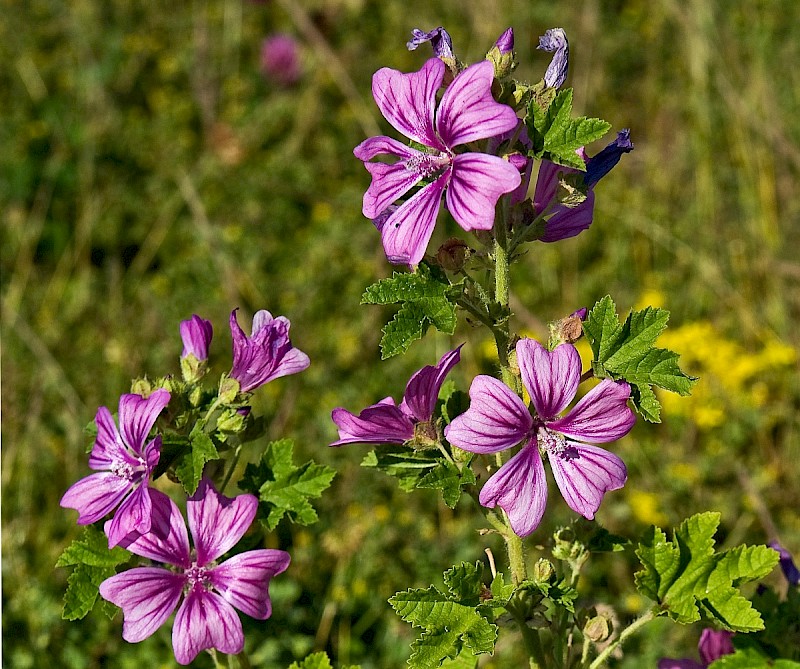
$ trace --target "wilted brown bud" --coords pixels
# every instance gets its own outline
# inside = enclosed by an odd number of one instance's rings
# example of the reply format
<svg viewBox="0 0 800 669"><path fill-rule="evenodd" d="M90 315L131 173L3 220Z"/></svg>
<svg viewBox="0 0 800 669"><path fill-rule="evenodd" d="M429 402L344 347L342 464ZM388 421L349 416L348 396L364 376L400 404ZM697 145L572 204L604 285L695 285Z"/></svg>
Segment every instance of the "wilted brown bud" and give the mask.
<svg viewBox="0 0 800 669"><path fill-rule="evenodd" d="M471 253L469 246L462 240L455 238L449 238L440 247L437 252L436 257L438 262L443 269L450 271L459 271L463 268Z"/></svg>

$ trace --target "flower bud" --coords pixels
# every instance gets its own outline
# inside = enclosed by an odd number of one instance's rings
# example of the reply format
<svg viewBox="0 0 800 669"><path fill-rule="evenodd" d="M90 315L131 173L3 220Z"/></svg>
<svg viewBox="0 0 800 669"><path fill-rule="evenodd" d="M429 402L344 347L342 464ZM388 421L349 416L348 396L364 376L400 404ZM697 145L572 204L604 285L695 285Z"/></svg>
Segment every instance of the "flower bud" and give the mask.
<svg viewBox="0 0 800 669"><path fill-rule="evenodd" d="M517 64L514 51L514 37L512 28L508 28L497 40L495 44L486 55L486 59L490 61L494 64L495 74L495 78L499 79L508 76L516 68Z"/></svg>
<svg viewBox="0 0 800 669"><path fill-rule="evenodd" d="M437 251L436 256L437 261L444 270L456 272L462 270L471 253L471 249L464 241L457 238L450 238L443 243Z"/></svg>
<svg viewBox="0 0 800 669"><path fill-rule="evenodd" d="M231 404L235 399L240 390L240 385L236 378L229 377L223 377L220 382L219 391L219 398L223 404Z"/></svg>
<svg viewBox="0 0 800 669"><path fill-rule="evenodd" d="M538 583L549 583L555 576L555 569L552 563L548 560L544 558L540 558L534 566L533 575L533 580Z"/></svg>
<svg viewBox="0 0 800 669"><path fill-rule="evenodd" d="M583 631L584 635L592 641L597 643L605 641L609 638L613 630L611 622L608 618L603 615L598 615L589 619L584 626Z"/></svg>
<svg viewBox="0 0 800 669"><path fill-rule="evenodd" d="M196 383L205 374L207 365L208 351L213 334L213 328L211 322L194 314L190 319L181 321L179 328L183 346L181 357L181 369L184 380L188 383Z"/></svg>
<svg viewBox="0 0 800 669"><path fill-rule="evenodd" d="M574 312L570 315L566 317L554 322L549 325L550 332L549 347L552 350L561 343L573 343L579 340L583 335L582 321L585 319L587 311L585 307Z"/></svg>

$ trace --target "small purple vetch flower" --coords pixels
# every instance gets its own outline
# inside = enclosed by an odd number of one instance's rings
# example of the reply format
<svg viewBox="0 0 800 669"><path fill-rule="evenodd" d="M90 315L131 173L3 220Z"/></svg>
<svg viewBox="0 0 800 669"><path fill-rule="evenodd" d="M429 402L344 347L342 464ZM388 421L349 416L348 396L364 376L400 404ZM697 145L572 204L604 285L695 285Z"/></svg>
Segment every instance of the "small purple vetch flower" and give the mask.
<svg viewBox="0 0 800 669"><path fill-rule="evenodd" d="M475 378L470 389L471 407L444 430L450 444L471 452L487 454L511 448L523 442L523 447L490 478L482 489L479 498L482 505L492 508L498 505L507 512L513 530L520 536L527 536L539 525L546 505L547 487L542 455L546 454L558 486L567 504L576 512L592 520L606 491L622 488L627 478L626 466L616 455L590 444L610 442L627 434L635 423L635 416L627 404L630 394L630 385L605 379L588 393L563 417L559 417L575 396L580 382L581 364L579 354L572 344L563 344L550 351L534 340L522 339L517 343L516 351L523 384L529 393L536 416L532 415L519 397L503 383L493 377L482 375Z"/></svg>
<svg viewBox="0 0 800 669"><path fill-rule="evenodd" d="M242 392L248 392L276 378L299 372L307 368L310 363L308 356L292 345L289 337L290 321L282 316L274 318L267 310L260 310L254 315L251 336L247 337L239 325L236 316L237 309L233 309L230 316L230 327L233 340L233 365L230 376L238 381Z"/></svg>
<svg viewBox="0 0 800 669"><path fill-rule="evenodd" d="M564 83L567 77L569 60L569 46L565 31L560 28L547 29L544 36L540 37L538 49L554 53L550 63L546 71L544 78L545 86L553 88L560 88Z"/></svg>
<svg viewBox="0 0 800 669"><path fill-rule="evenodd" d="M352 443L394 444L402 444L419 436L431 437L430 424L440 389L449 371L460 361L460 346L442 357L436 366L426 366L415 373L407 384L403 400L398 407L392 398L388 397L365 409L357 416L342 408L335 408L332 413L332 419L338 428L340 438L329 446L339 446ZM425 431L425 435L418 434L419 429Z"/></svg>
<svg viewBox="0 0 800 669"><path fill-rule="evenodd" d="M114 518L105 526L110 548L116 546L129 534L135 532L148 532L155 529L153 524L169 500L166 495L150 488L148 484L151 473L159 461L162 437L157 436L145 444L149 433L159 415L169 402L171 393L159 388L146 399L139 395L125 394L119 400L119 431L108 408L100 407L96 413L97 436L89 460L89 467L98 472L78 481L69 488L60 501L61 507L77 509L79 513L78 524L85 525L96 522L119 506Z"/></svg>
<svg viewBox="0 0 800 669"><path fill-rule="evenodd" d="M208 352L213 333L213 328L211 322L196 315L192 315L191 319L181 321L180 326L180 333L183 344L182 358L192 355L199 361L204 361L208 359Z"/></svg>
<svg viewBox="0 0 800 669"><path fill-rule="evenodd" d="M406 74L385 67L374 74L372 90L377 105L390 124L402 134L427 148L425 153L385 136L371 137L354 149L355 156L364 162L373 179L363 198L363 215L375 220L390 206L423 181L429 181L387 218L381 229L382 242L389 261L396 264L417 265L423 257L434 228L442 196L446 190L446 206L463 230L488 230L493 227L497 200L505 193L515 190L521 182L519 171L507 161L497 156L473 152L455 154L455 147L502 134L516 127L519 119L511 108L493 100L491 90L494 73L492 62L482 61L463 70L447 88L437 108L436 94L442 84L446 65L436 58L427 61L420 71ZM383 154L400 159L392 164L368 161Z"/></svg>
<svg viewBox="0 0 800 669"><path fill-rule="evenodd" d="M789 584L795 586L800 586L800 571L794 561L790 552L777 542L774 541L768 544L768 545L779 553L779 564L784 575Z"/></svg>
<svg viewBox="0 0 800 669"><path fill-rule="evenodd" d="M146 567L134 568L106 579L99 586L101 596L124 610L123 639L134 644L152 635L169 617L184 596L173 625L172 640L176 660L183 665L189 664L202 650L213 648L227 654L239 654L245 645L242 625L235 608L261 621L272 615L268 590L270 579L288 568L290 555L282 550L263 549L243 552L219 564L214 562L238 542L250 526L257 511L258 499L249 493L230 499L218 492L208 478L203 478L194 495L187 500L187 515L194 546L191 551L184 520L176 504L170 500L168 536L164 539L148 534L123 543L124 547L135 554L177 568Z"/></svg>
<svg viewBox="0 0 800 669"><path fill-rule="evenodd" d="M728 631L705 628L701 634L698 644L698 649L702 662L698 662L691 659L680 659L662 658L658 664L658 669L704 669L723 656L734 653L734 648L731 640L733 633Z"/></svg>
<svg viewBox="0 0 800 669"><path fill-rule="evenodd" d="M550 208L551 214L545 223L545 232L539 239L544 242L554 242L575 236L590 226L593 220L594 194L594 185L618 163L622 155L634 149L628 128L618 132L617 138L595 156L587 158L584 149L577 151L586 164L586 171L583 175L584 184L588 189L586 200L574 207L569 207L563 204L552 204L558 188L558 175L560 171L566 174L578 173L578 170L557 165L547 160L541 161L534 196L534 211L538 216Z"/></svg>
<svg viewBox="0 0 800 669"><path fill-rule="evenodd" d="M285 34L275 34L268 37L263 41L261 49L261 70L265 77L271 81L283 87L289 87L298 82L302 74L298 44L294 38Z"/></svg>

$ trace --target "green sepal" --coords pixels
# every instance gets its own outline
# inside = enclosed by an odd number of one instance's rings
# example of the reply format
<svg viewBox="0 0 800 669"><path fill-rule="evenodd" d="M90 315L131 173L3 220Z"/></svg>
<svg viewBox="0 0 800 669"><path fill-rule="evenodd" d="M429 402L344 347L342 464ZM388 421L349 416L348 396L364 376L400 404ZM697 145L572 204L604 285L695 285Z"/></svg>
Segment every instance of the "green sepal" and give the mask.
<svg viewBox="0 0 800 669"><path fill-rule="evenodd" d="M85 617L94 606L98 596L98 590L100 583L114 574L118 565L127 562L131 556L130 552L118 546L112 549L108 549L108 540L105 534L94 526L87 526L79 539L75 539L62 553L56 563L55 567L72 567L73 569L67 579L68 585L64 598L64 605L61 617L66 620L76 620ZM104 601L104 611L110 618L117 609L112 605L106 606Z"/></svg>
<svg viewBox="0 0 800 669"><path fill-rule="evenodd" d="M683 624L693 623L701 619L701 614L729 631L748 632L763 629L763 621L759 613L738 590L739 585L761 578L770 572L778 562L778 552L765 546L739 546L720 553L715 552L713 538L719 524L720 513L706 512L689 517L675 530L673 541L669 541L661 529L651 526L640 542L636 554L644 568L634 575L638 591L657 603L662 613Z"/></svg>
<svg viewBox="0 0 800 669"><path fill-rule="evenodd" d="M319 519L309 500L318 497L329 487L336 472L330 467L309 461L300 466L293 465L293 440L283 439L268 444L259 462L248 464L239 485L241 489L256 495L259 499L259 509L257 517L268 530L274 530L280 521L285 516L294 523L301 525L311 525Z"/></svg>

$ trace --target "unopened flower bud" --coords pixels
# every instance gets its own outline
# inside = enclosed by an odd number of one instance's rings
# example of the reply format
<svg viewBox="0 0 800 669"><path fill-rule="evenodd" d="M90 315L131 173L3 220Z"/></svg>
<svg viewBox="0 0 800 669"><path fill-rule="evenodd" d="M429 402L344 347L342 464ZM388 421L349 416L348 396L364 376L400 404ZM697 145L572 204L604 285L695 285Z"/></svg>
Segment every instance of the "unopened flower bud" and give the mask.
<svg viewBox="0 0 800 669"><path fill-rule="evenodd" d="M181 369L184 380L188 383L196 383L205 374L209 348L213 333L212 323L194 314L190 319L181 321L179 328L183 346L181 357Z"/></svg>
<svg viewBox="0 0 800 669"><path fill-rule="evenodd" d="M414 424L414 436L407 444L415 450L424 450L436 448L439 443L439 436L437 432L436 427L431 421L423 421Z"/></svg>
<svg viewBox="0 0 800 669"><path fill-rule="evenodd" d="M555 569L552 563L548 560L544 558L540 558L534 566L533 575L533 580L538 583L549 583L555 576Z"/></svg>
<svg viewBox="0 0 800 669"><path fill-rule="evenodd" d="M486 59L490 61L494 64L495 72L495 78L503 78L507 76L516 68L517 64L514 51L514 37L512 28L508 28L498 39L495 44L486 55Z"/></svg>
<svg viewBox="0 0 800 669"><path fill-rule="evenodd" d="M226 409L217 420L216 426L220 430L232 433L238 433L243 431L246 425L246 416L242 415L238 410L232 409Z"/></svg>
<svg viewBox="0 0 800 669"><path fill-rule="evenodd" d="M443 269L456 272L462 270L471 253L469 246L462 240L455 238L450 238L443 243L437 251L436 258L439 264Z"/></svg>
<svg viewBox="0 0 800 669"><path fill-rule="evenodd" d="M131 393L134 394L140 395L145 398L150 396L153 391L153 386L149 379L143 378L133 380L131 387Z"/></svg>
<svg viewBox="0 0 800 669"><path fill-rule="evenodd" d="M589 619L584 626L583 631L584 635L592 641L597 643L602 642L608 639L612 632L612 625L610 620L603 615L598 615Z"/></svg>

